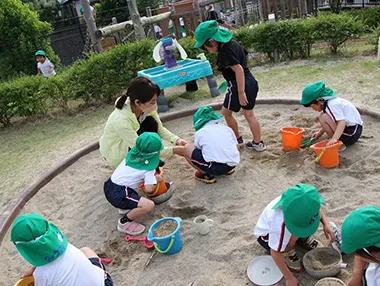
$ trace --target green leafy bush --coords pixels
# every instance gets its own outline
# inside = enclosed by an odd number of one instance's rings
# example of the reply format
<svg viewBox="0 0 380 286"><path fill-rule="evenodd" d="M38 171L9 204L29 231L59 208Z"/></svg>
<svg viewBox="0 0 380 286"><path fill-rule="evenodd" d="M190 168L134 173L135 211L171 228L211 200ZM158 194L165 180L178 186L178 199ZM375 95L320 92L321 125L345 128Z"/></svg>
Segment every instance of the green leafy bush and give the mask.
<svg viewBox="0 0 380 286"><path fill-rule="evenodd" d="M380 7L371 7L369 8L361 9L350 11L348 14L361 21L365 24L371 28L375 28L379 26L380 24Z"/></svg>
<svg viewBox="0 0 380 286"><path fill-rule="evenodd" d="M370 38L369 37L369 42L370 44L374 45L374 49L377 51L378 50L378 46L380 34L380 26L376 28L373 32Z"/></svg>
<svg viewBox="0 0 380 286"><path fill-rule="evenodd" d="M364 34L367 30L366 26L361 22L354 18L346 14L329 14L325 15L321 15L318 17L313 25L316 35L317 39L321 41L327 42L329 46L332 53L336 53L339 47L341 47L347 40L359 38L360 35Z"/></svg>
<svg viewBox="0 0 380 286"><path fill-rule="evenodd" d="M41 77L29 76L8 82L4 82L0 84L0 122L5 126L9 125L11 117L19 117L44 114L46 111L46 99L44 94L37 93L41 84L45 79Z"/></svg>

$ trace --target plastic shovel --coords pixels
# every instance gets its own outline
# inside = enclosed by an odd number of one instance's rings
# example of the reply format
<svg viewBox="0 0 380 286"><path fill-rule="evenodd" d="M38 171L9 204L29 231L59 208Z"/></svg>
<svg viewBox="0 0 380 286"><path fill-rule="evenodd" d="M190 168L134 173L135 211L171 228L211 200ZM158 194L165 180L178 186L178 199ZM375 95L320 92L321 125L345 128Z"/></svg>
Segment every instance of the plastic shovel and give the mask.
<svg viewBox="0 0 380 286"><path fill-rule="evenodd" d="M126 243L127 242L134 241L143 241L146 248L152 248L154 247L154 243L148 240L147 237L142 238L132 237L129 235L128 234L125 238Z"/></svg>
<svg viewBox="0 0 380 286"><path fill-rule="evenodd" d="M224 93L227 89L228 85L227 81L223 81L225 82L222 82L218 88L218 90L220 94Z"/></svg>
<svg viewBox="0 0 380 286"><path fill-rule="evenodd" d="M305 140L301 142L301 148L305 148L311 146L312 144L315 140L315 138L311 138L306 140Z"/></svg>

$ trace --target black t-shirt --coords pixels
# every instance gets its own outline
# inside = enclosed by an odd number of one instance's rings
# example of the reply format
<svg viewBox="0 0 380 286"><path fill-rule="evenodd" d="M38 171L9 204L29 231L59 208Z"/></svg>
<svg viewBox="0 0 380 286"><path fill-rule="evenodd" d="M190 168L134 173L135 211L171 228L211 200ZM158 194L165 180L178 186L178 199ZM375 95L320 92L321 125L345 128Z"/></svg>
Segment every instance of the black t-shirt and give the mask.
<svg viewBox="0 0 380 286"><path fill-rule="evenodd" d="M230 67L234 65L239 64L243 67L245 75L250 72L250 71L247 65L247 58L248 52L238 43L233 39L225 44L220 48L218 53L217 60L218 70L222 72L223 76L227 81L235 79L235 73Z"/></svg>

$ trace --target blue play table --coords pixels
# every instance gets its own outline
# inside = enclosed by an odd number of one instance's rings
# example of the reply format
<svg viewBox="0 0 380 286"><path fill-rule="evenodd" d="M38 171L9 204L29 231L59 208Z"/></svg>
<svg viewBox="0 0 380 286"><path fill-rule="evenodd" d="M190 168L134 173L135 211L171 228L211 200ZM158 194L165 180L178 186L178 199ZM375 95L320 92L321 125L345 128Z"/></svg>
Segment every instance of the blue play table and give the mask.
<svg viewBox="0 0 380 286"><path fill-rule="evenodd" d="M212 69L209 61L205 61L190 59L187 60L182 60L177 62L178 66L170 69L168 69L163 65L144 70L138 72L138 76L146 77L151 80L160 87L161 93L157 99L158 109L159 112L164 112L169 110L168 104L164 94L164 90L165 88L185 83L196 80L200 78L206 77L212 98L220 94L217 88L217 84L214 78Z"/></svg>

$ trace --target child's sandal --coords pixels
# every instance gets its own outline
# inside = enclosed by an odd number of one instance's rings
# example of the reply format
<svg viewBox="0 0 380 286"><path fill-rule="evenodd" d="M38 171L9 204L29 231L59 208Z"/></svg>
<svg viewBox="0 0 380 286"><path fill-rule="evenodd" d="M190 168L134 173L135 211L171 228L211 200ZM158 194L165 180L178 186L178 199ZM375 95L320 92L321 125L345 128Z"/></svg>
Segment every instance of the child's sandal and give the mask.
<svg viewBox="0 0 380 286"><path fill-rule="evenodd" d="M216 182L216 178L214 176L210 174L202 173L199 171L198 170L195 174L195 178L198 180L209 184L214 183Z"/></svg>

